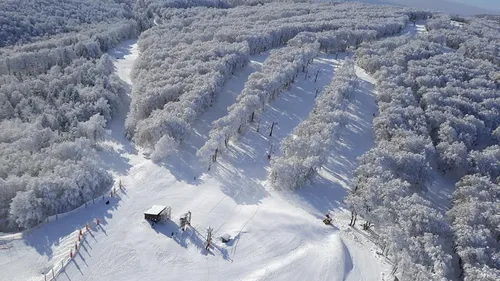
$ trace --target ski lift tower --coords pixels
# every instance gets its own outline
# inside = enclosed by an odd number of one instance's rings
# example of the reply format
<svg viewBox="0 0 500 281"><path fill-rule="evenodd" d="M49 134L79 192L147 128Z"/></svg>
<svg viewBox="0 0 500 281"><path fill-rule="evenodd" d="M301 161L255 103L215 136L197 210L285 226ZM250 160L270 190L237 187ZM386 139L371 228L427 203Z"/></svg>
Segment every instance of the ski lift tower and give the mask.
<svg viewBox="0 0 500 281"><path fill-rule="evenodd" d="M212 232L213 230L210 226L207 230L206 246L206 250L210 250L209 249L211 245L212 239Z"/></svg>
<svg viewBox="0 0 500 281"><path fill-rule="evenodd" d="M188 212L181 216L180 221L181 230L184 231L186 227L186 225L190 225L191 221L191 213L189 210Z"/></svg>

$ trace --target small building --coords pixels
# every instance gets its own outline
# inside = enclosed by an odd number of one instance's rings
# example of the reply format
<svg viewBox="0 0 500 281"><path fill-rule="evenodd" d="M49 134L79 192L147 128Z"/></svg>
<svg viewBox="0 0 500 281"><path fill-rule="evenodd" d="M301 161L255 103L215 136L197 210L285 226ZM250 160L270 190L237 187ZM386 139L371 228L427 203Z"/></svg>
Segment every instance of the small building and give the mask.
<svg viewBox="0 0 500 281"><path fill-rule="evenodd" d="M229 234L225 234L221 236L221 241L224 243L228 243L231 239L230 235Z"/></svg>
<svg viewBox="0 0 500 281"><path fill-rule="evenodd" d="M151 208L144 212L144 219L152 221L156 223L160 221L164 218L169 218L169 207L167 211L167 206L159 205L153 205Z"/></svg>

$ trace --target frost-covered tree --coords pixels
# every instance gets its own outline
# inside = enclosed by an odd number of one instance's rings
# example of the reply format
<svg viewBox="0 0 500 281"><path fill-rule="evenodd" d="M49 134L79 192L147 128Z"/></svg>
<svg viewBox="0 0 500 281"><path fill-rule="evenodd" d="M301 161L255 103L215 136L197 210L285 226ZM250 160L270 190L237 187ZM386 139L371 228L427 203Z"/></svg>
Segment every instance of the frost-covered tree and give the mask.
<svg viewBox="0 0 500 281"><path fill-rule="evenodd" d="M230 138L238 134L242 129L255 120L255 115L263 111L266 104L273 100L285 89L293 82L298 72L304 70L317 54L320 45L315 41L299 42L298 38L296 42L292 42L291 46L272 51L258 72L251 74L242 92L237 98L237 102L229 107L227 115L215 121L213 129L209 133L210 138L205 144L197 153L201 160L210 159L211 155L226 145Z"/></svg>
<svg viewBox="0 0 500 281"><path fill-rule="evenodd" d="M114 74L114 68L109 57L105 55L96 59L74 58L65 66L54 65L46 70L33 71L25 70L23 76L13 74L0 76L0 103L5 110L0 115L0 214L0 230L9 230L34 226L48 216L68 211L105 192L112 182L110 174L102 168L95 150L95 144L104 137L106 124L121 105L121 101L126 91L126 85Z"/></svg>
<svg viewBox="0 0 500 281"><path fill-rule="evenodd" d="M394 272L400 280L456 280L459 274L455 269L459 261L453 249L452 231L446 218L425 197L425 193L432 181L432 164L438 152L440 156L440 165L456 170L461 169L463 173L469 170L468 152L485 134L485 122L472 114L471 107L457 99L449 100L453 105L447 106L442 102L443 96L435 92L447 86L458 85L468 76L461 68L466 69L469 62L463 56L452 54L438 42L430 42L421 37L380 40L369 45L363 43L357 54L357 62L377 79L379 114L374 120L374 128L377 146L360 157L354 180L355 187L344 200L353 212L353 223L356 216L360 216L377 226L380 236L379 242L385 254L395 261ZM483 77L480 70L471 72L478 73L477 78ZM455 64L457 68L442 66L447 64ZM458 114L462 119L449 117Z"/></svg>
<svg viewBox="0 0 500 281"><path fill-rule="evenodd" d="M0 20L2 23L0 30L0 47L18 44L24 44L45 39L46 37L59 34L77 31L82 31L88 23L99 23L103 24L114 23L120 20L133 18L132 6L133 2L128 0L120 0L116 1L112 0L67 0L63 1L53 0L22 0L20 1L2 1L0 4Z"/></svg>
<svg viewBox="0 0 500 281"><path fill-rule="evenodd" d="M193 123L212 103L226 80L238 69L248 63L248 56L290 43L290 48L298 44L310 43L320 38L325 50L336 52L344 50L349 46L358 46L362 41L366 41L400 32L411 17L426 17L425 13L397 7L383 9L377 6L355 3L348 3L341 5L303 3L299 4L273 3L249 7L236 7L232 9L211 9L204 7L196 7L198 2L178 3L174 1L165 3L142 1L140 10L145 14L157 14L156 25L142 34L139 43L141 54L134 68L134 87L132 93L132 106L126 122L127 136L140 145L152 149L163 135L167 135L180 142L187 136ZM255 106L259 102L254 94L246 97L245 103ZM215 7L211 1L199 1L200 6ZM211 136L220 144L229 136ZM221 120L219 126L227 126L234 123ZM193 7L188 9L176 9L177 5L182 8ZM301 33L300 37L290 40ZM208 152L216 148L211 146ZM242 120L247 117L237 116Z"/></svg>
<svg viewBox="0 0 500 281"><path fill-rule="evenodd" d="M497 183L493 183L489 177L478 174L464 176L456 185L456 190L453 195L453 206L448 212L455 238L456 251L460 258L460 268L462 271L462 276L465 281L480 280L498 280L500 277L500 244L499 240L500 234L500 187Z"/></svg>
<svg viewBox="0 0 500 281"><path fill-rule="evenodd" d="M340 132L346 125L346 120L345 111L352 97L356 92L359 82L354 69L354 62L348 59L336 72L334 77L330 85L326 87L316 101L313 109L309 116L294 129L291 135L285 138L281 143L280 148L282 155L274 159L271 164L270 181L274 188L279 189L295 189L299 188L316 173L317 170L325 163L328 152L339 136Z"/></svg>
<svg viewBox="0 0 500 281"><path fill-rule="evenodd" d="M153 153L151 155L151 159L153 159L153 161L160 161L164 160L174 152L175 152L176 148L177 148L178 144L173 138L167 135L163 135L159 140L156 144L155 144Z"/></svg>

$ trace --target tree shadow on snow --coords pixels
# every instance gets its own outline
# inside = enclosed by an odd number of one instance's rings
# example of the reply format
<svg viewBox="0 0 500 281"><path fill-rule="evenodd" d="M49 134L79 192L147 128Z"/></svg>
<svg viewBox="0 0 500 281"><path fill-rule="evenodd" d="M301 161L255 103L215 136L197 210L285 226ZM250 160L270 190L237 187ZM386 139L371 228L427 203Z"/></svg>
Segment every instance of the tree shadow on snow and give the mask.
<svg viewBox="0 0 500 281"><path fill-rule="evenodd" d="M216 165L212 171L212 176L220 182L220 188L223 193L234 200L235 203L239 205L255 205L260 203L262 199L268 196L269 194L261 183L256 180L260 178L252 177L250 169L236 169L221 161L221 162Z"/></svg>
<svg viewBox="0 0 500 281"><path fill-rule="evenodd" d="M158 231L173 239L175 242L184 248L188 248L189 245L193 245L200 250L200 253L204 255L214 255L214 254L206 250L205 245L205 240L204 236L193 227L187 226L186 230L182 231L177 224L170 220L167 221L170 222L164 225L160 224L154 229L161 229L156 231Z"/></svg>
<svg viewBox="0 0 500 281"><path fill-rule="evenodd" d="M343 199L352 187L352 180L358 164L357 158L359 157L374 146L372 125L374 116L377 111L374 94L374 88L372 84L364 80L361 80L358 89L353 94L352 99L346 109L347 125L341 129L340 134L330 149L326 164L321 168L316 176L306 185L296 192L299 197L299 202L304 201L316 211L324 214L336 209L344 209Z"/></svg>
<svg viewBox="0 0 500 281"><path fill-rule="evenodd" d="M113 119L107 123L107 127L109 135L105 136L104 141L100 143L99 150L99 154L106 168L122 175L126 174L130 170L131 166L128 159L122 155L127 154L134 155L138 153L132 142L125 138L125 119L130 106L130 98L129 94L131 89L127 83L126 86L126 91L120 94L120 99L122 103L117 110L117 112L113 115Z"/></svg>
<svg viewBox="0 0 500 281"><path fill-rule="evenodd" d="M106 148L99 151L99 155L101 159L106 170L110 170L115 172L120 175L126 175L128 171L132 168L132 166L127 158L123 157L121 153L113 149Z"/></svg>
<svg viewBox="0 0 500 281"><path fill-rule="evenodd" d="M85 229L85 225L88 223L91 229L91 233L97 231L103 231L103 230L107 224L107 219L112 218L113 214L112 213L119 207L120 203L119 193L114 197L104 196L104 200L101 198L96 199L94 204L89 204L85 211L78 211L57 220L47 223L41 225L32 229L28 230L23 233L23 240L26 245L34 248L39 254L52 258L53 252L52 247L57 246L66 240L64 239L74 239L74 237L69 237L71 234L79 229ZM100 227L96 228L95 221L97 217L100 221ZM109 200L109 204L104 203ZM89 236L87 239L91 239Z"/></svg>
<svg viewBox="0 0 500 281"><path fill-rule="evenodd" d="M177 181L182 181L194 185L200 184L200 178L202 174L207 172L208 166L201 162L196 155L196 151L202 147L208 139L209 133L212 128L212 122L226 115L227 115L227 107L234 103L237 97L243 89L246 81L251 74L259 69L260 65L270 53L267 52L251 57L251 62L243 68L236 71L232 77L226 81L223 88L215 97L212 104L194 124L189 135L180 146L177 152L170 156L165 161L158 163L170 171Z"/></svg>
<svg viewBox="0 0 500 281"><path fill-rule="evenodd" d="M197 186L202 183L200 176L202 173L202 169L199 164L196 158L195 152L193 149L187 148L181 145L181 148L171 155L165 160L161 161L154 161L154 163L161 166L165 168L175 177L176 181L183 182L188 184Z"/></svg>
<svg viewBox="0 0 500 281"><path fill-rule="evenodd" d="M136 43L137 41L137 39L131 39L120 42L115 48L114 48L107 53L112 57L116 59L122 59L127 55L131 54L130 50L130 46Z"/></svg>
<svg viewBox="0 0 500 281"><path fill-rule="evenodd" d="M314 180L313 185L315 186L308 185L297 191L296 194L300 202L305 202L314 208L315 212L319 212L321 214L320 218L323 218L323 214L329 213L331 211L336 209L340 209L343 205L342 199L347 195L347 191L343 187L342 185L320 175L318 175Z"/></svg>

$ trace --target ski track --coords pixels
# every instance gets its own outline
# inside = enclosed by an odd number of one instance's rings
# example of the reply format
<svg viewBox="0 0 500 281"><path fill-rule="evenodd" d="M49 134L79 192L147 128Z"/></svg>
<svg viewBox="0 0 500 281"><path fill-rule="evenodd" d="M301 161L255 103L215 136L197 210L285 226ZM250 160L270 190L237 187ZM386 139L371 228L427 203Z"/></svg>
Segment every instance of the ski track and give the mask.
<svg viewBox="0 0 500 281"><path fill-rule="evenodd" d="M209 173L199 165L195 152L205 142L213 121L227 114L227 107L235 102L250 74L258 70L268 56L267 52L251 57L249 65L238 71L229 79L213 105L194 126L192 135L181 147L178 153L164 163L156 164L143 156L141 151L124 138L124 122L131 98L124 97L124 106L108 126L110 134L102 144L100 155L106 168L123 184L124 188L106 205L101 201L56 221L45 224L22 234L0 235L0 281L44 280L43 275L66 255L76 239L76 230L91 222L91 234L87 235L78 252L62 272L57 275L58 280L191 280L383 280L389 269L387 262L375 254L376 247L365 233L346 227L349 214L343 209L341 201L350 187L349 182L356 164L356 158L373 146L372 114L376 112L374 80L361 69L356 70L362 82L348 111L349 123L330 155L328 163L311 183L296 193L278 192L271 190L266 182L269 165L266 155L272 144L274 155L279 154L279 144L308 114L313 107L316 91L328 85L345 56L335 59L331 55L321 54L308 69L308 76L301 72L293 85L268 106L258 118L260 131L256 132L256 124L230 145ZM131 70L138 53L137 40L127 40L109 52L120 78L132 87ZM172 206L172 221L153 227L143 219L143 211L155 203ZM178 217L189 210L193 212L193 228L181 233L178 228ZM204 250L204 236L209 225L214 228L214 246L208 251ZM334 226L325 226L320 220L325 212L334 212ZM403 35L412 36L424 31L420 22L414 27L407 27ZM219 235L229 233L233 239L227 245L220 242ZM268 133L272 122L278 122L271 138ZM101 222L99 229L92 223L97 217ZM318 71L318 81L314 82L314 74Z"/></svg>

